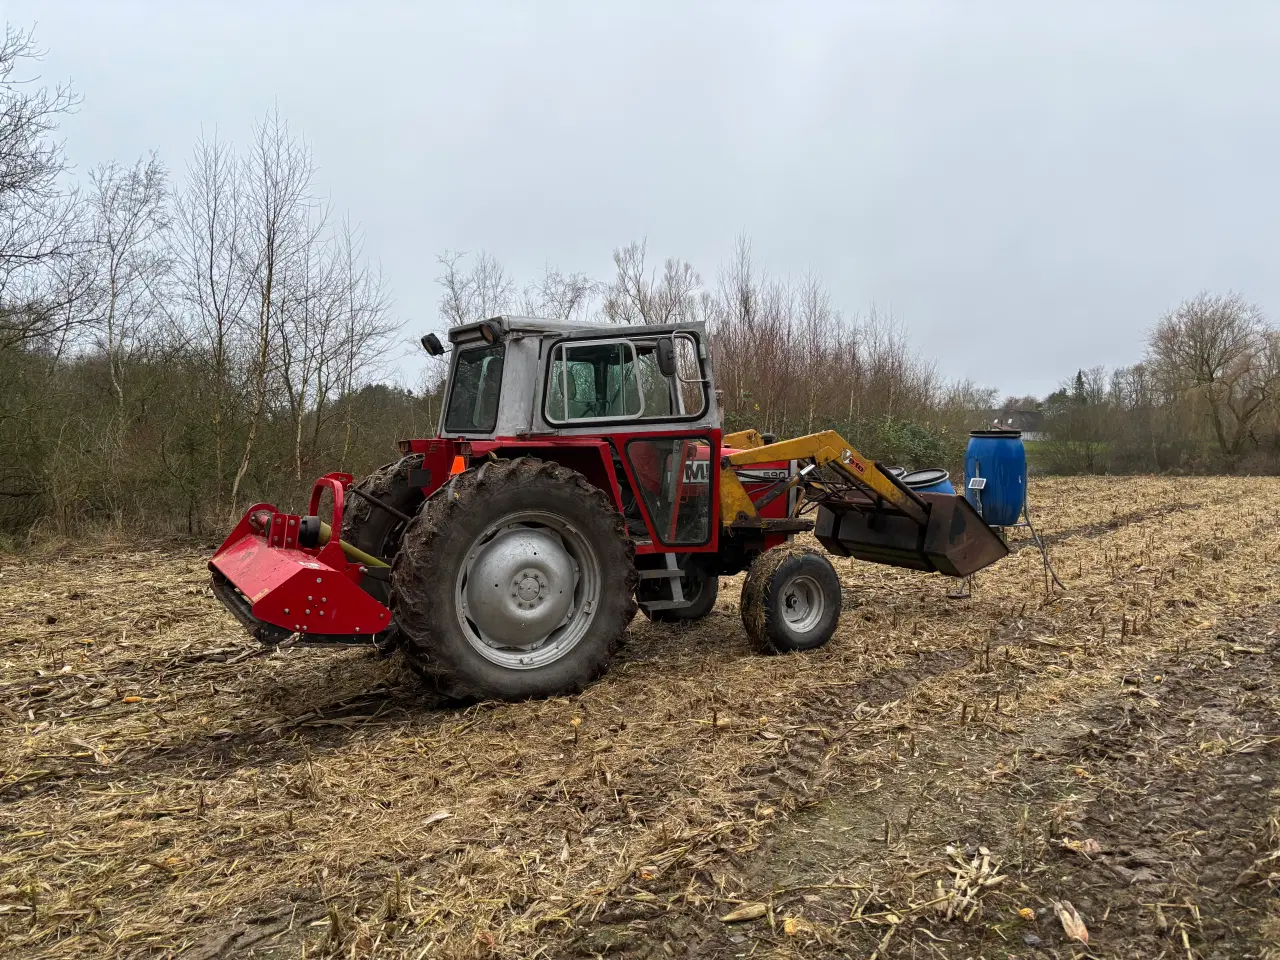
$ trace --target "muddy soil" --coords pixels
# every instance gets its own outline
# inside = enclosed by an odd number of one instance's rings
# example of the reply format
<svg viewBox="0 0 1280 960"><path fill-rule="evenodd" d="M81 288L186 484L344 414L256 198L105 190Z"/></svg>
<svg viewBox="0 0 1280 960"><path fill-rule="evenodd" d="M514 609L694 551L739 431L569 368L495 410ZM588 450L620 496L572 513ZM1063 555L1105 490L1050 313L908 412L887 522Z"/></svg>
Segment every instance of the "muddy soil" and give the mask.
<svg viewBox="0 0 1280 960"><path fill-rule="evenodd" d="M592 931L581 943L590 952L610 943L637 954L721 957L774 956L1058 958L1086 956L1085 944L1067 938L1054 905L1069 901L1088 929L1089 957L1198 957L1207 960L1274 956L1280 925L1275 899L1280 863L1280 610L1273 608L1224 626L1213 649L1146 665L1035 722L1021 723L997 712L932 737L928 748L901 749L891 774L868 781L849 766L822 801L807 808L736 866L732 901L765 906L762 917L737 923L666 916L622 931ZM975 898L975 910L948 918L949 894L976 857L999 879Z"/></svg>
<svg viewBox="0 0 1280 960"><path fill-rule="evenodd" d="M1031 496L1065 590L1047 588L1039 553L1024 546L976 579L971 597L953 600L949 580L838 560L845 610L832 643L805 656L758 656L745 637L737 605L742 577L726 579L713 614L691 626L636 621L610 673L578 696L515 704L445 702L400 662L369 649L261 649L208 592L205 549L183 544L110 544L0 558L0 956L21 958L452 957L1028 957L1280 958L1280 785L1280 586L1280 479L1133 479L1036 482Z"/></svg>

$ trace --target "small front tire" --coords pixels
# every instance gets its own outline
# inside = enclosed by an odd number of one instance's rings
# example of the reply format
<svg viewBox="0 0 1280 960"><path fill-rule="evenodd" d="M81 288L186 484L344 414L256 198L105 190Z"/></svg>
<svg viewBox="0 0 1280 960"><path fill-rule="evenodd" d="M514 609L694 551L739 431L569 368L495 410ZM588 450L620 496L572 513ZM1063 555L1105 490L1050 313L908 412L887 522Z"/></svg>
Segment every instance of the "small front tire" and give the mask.
<svg viewBox="0 0 1280 960"><path fill-rule="evenodd" d="M785 544L766 551L753 564L743 584L741 600L741 614L745 629L755 648L761 653L772 654L816 649L827 643L837 627L841 611L841 589L838 575L825 555L811 548Z"/></svg>

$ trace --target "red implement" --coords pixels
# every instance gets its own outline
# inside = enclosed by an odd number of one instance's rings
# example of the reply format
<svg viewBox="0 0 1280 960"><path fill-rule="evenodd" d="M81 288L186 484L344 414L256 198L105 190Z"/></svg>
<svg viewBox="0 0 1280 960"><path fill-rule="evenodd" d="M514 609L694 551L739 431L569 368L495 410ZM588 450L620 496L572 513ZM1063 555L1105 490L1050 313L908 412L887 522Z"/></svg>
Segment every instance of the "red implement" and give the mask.
<svg viewBox="0 0 1280 960"><path fill-rule="evenodd" d="M385 568L372 572L362 563L349 561L336 538L307 547L299 543L304 517L282 513L270 504L258 504L250 508L209 562L215 594L252 634L263 643L277 644L297 633L300 642L357 642L374 639L391 625L391 612L360 587L363 576L389 573ZM323 491L333 491L333 529L341 530L345 488L353 479L347 474L330 474L318 480L312 494L308 517L315 518Z"/></svg>

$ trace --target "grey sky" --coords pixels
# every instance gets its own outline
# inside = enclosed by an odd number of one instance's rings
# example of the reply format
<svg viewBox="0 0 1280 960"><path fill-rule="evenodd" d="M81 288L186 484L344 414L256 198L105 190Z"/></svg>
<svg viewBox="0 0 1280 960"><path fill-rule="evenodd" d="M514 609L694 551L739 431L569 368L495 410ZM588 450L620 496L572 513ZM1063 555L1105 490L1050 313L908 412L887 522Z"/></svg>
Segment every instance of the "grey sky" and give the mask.
<svg viewBox="0 0 1280 960"><path fill-rule="evenodd" d="M109 158L128 160L154 147L179 175L201 127L237 141L274 102L315 148L324 190L368 230L368 249L385 267L400 312L417 330L435 326L437 251L487 249L523 280L550 264L607 278L611 248L647 236L651 255L688 258L710 284L740 231L750 235L759 261L777 276L818 270L846 313L876 304L891 309L943 372L1014 392L1045 392L1080 366L1137 360L1144 330L1161 312L1202 288L1235 289L1280 315L1280 284L1273 263L1280 208L1275 171L1280 149L1280 5L1269 3L975 3L526 2L522 3L84 2L0 3L9 22L36 24L48 79L72 78L85 103L64 129L70 154L81 168Z"/></svg>

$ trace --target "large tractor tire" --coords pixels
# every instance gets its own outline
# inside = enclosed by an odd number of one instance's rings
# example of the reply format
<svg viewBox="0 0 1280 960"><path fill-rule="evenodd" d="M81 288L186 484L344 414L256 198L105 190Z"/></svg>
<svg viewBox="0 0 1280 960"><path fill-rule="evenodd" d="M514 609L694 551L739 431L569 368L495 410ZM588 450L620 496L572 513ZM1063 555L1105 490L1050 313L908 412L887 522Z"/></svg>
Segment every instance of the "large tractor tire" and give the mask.
<svg viewBox="0 0 1280 960"><path fill-rule="evenodd" d="M431 497L405 531L393 568L391 605L402 632L401 649L417 669L434 679L442 691L455 697L516 700L576 692L604 673L636 610L634 552L623 518L607 495L581 475L558 464L531 458L493 461L457 475Z"/></svg>
<svg viewBox="0 0 1280 960"><path fill-rule="evenodd" d="M391 561L398 552L406 524L388 511L380 509L358 495L347 493L341 535L343 540L370 554ZM422 465L422 454L413 454L382 467L354 486L402 513L414 516L425 499L420 488L410 486L408 482L409 471ZM391 585L388 571L375 571L365 576L362 587L382 604L389 605ZM394 624L380 636L379 646L391 650L400 640L399 626Z"/></svg>
<svg viewBox="0 0 1280 960"><path fill-rule="evenodd" d="M842 601L839 579L827 556L812 548L783 544L766 551L754 561L743 584L741 599L741 615L746 632L759 652L769 654L813 650L827 643L839 623Z"/></svg>

